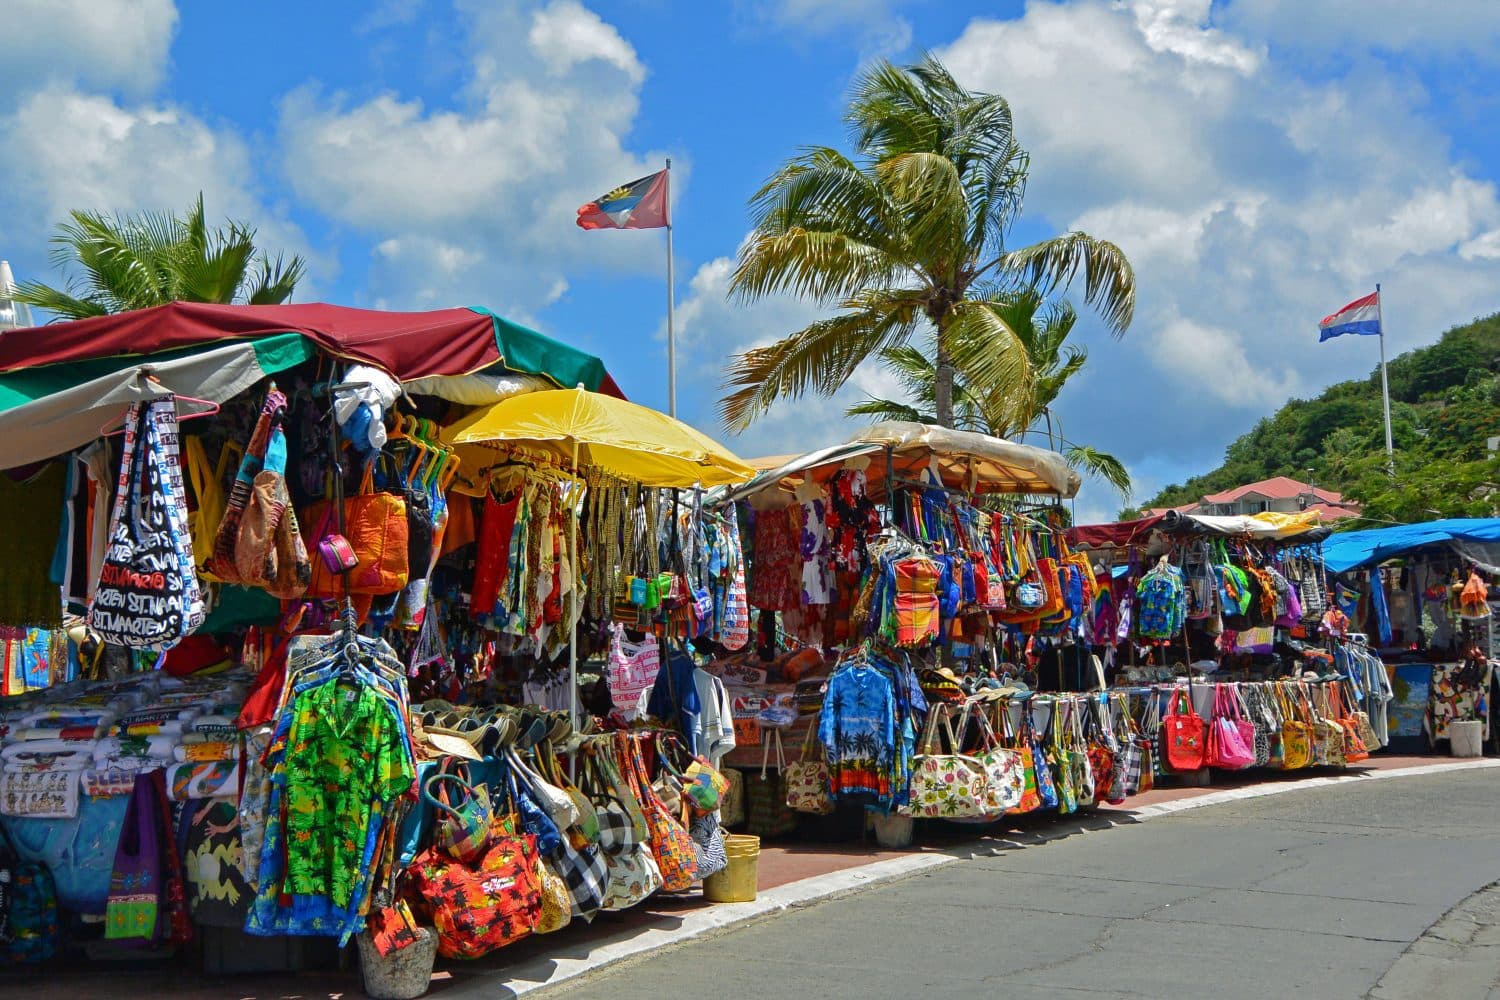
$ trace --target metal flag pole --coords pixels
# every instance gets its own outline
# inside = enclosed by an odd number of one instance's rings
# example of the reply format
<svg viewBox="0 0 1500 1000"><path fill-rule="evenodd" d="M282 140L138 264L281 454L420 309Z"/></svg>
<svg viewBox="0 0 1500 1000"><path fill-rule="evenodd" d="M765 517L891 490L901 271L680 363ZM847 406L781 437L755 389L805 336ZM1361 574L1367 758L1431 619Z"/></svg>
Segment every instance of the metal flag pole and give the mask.
<svg viewBox="0 0 1500 1000"><path fill-rule="evenodd" d="M667 218L666 233L667 262L666 275L668 299L667 324L667 380L669 415L676 418L675 363L674 296L673 231L670 213L670 181L671 159L666 157L667 189L665 193Z"/></svg>
<svg viewBox="0 0 1500 1000"><path fill-rule="evenodd" d="M1388 474L1394 475L1394 459L1391 414L1385 346L1381 294L1381 286L1377 282L1376 293L1377 323L1380 353L1382 393L1383 398L1385 441Z"/></svg>

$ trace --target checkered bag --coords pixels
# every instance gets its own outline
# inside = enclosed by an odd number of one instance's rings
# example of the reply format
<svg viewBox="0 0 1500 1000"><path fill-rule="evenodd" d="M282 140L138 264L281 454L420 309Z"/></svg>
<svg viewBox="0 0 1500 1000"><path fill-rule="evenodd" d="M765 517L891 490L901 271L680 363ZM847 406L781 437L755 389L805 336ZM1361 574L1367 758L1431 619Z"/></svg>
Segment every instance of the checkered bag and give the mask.
<svg viewBox="0 0 1500 1000"><path fill-rule="evenodd" d="M893 566L896 586L893 607L895 623L895 644L901 646L916 646L925 644L937 638L939 631L939 603L937 592L940 571L936 563L928 559L912 558L898 561Z"/></svg>
<svg viewBox="0 0 1500 1000"><path fill-rule="evenodd" d="M590 922L602 907L608 883L608 867L604 853L599 846L591 844L580 850L573 847L567 838L563 838L558 853L551 861L566 885L571 902L571 915Z"/></svg>

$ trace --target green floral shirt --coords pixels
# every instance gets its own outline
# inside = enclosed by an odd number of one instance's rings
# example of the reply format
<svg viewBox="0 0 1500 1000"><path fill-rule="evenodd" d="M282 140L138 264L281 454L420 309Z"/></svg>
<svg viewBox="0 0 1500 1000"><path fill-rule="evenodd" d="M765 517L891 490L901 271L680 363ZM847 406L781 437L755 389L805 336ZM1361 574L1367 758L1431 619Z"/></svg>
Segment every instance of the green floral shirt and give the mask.
<svg viewBox="0 0 1500 1000"><path fill-rule="evenodd" d="M329 896L338 907L347 907L367 875L366 847L372 819L383 812L380 806L407 791L415 777L398 719L379 693L370 687L328 683L302 693L293 701L294 718L286 740L286 875L284 893Z"/></svg>

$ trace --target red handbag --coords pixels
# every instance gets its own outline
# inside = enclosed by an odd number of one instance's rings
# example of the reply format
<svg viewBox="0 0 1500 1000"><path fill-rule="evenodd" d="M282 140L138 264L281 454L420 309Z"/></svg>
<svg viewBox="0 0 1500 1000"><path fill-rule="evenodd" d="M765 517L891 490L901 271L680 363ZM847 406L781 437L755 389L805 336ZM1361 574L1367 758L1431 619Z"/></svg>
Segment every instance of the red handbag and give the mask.
<svg viewBox="0 0 1500 1000"><path fill-rule="evenodd" d="M317 525L316 536L320 554L325 540L333 539L332 545L337 546L339 539L351 549L358 563L345 573L337 574L330 569L348 562L342 557L336 562L325 557L312 565L311 581L306 592L309 597L335 598L344 596L346 584L349 593L359 595L384 595L403 590L409 579L409 530L405 499L395 493L374 491L373 466L367 466L360 493L343 499L344 531L339 537L333 509L328 501L322 501L309 509L303 523Z"/></svg>
<svg viewBox="0 0 1500 1000"><path fill-rule="evenodd" d="M490 846L476 863L463 864L430 847L407 868L414 906L425 909L438 936L438 953L449 958L476 958L528 936L536 927L542 912L542 892L537 870L538 857L535 836L516 833L517 821L513 813L493 821Z"/></svg>
<svg viewBox="0 0 1500 1000"><path fill-rule="evenodd" d="M1203 719L1198 716L1186 689L1177 689L1173 694L1169 710L1163 721L1161 730L1167 764L1175 771L1194 771L1203 767L1205 761L1207 728Z"/></svg>

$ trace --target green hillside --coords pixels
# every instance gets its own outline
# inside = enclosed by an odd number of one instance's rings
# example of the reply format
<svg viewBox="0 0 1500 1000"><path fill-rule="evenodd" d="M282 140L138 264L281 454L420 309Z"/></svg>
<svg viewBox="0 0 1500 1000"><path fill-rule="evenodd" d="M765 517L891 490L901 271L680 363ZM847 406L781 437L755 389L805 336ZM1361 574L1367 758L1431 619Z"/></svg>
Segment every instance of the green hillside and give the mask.
<svg viewBox="0 0 1500 1000"><path fill-rule="evenodd" d="M1487 452L1487 437L1500 435L1500 317L1500 312L1448 331L1435 344L1400 355L1389 362L1396 478L1385 475L1383 423L1378 366L1367 379L1337 383L1313 399L1294 399L1228 446L1221 467L1180 485L1169 486L1141 507L1174 506L1198 501L1204 495L1280 474L1306 480L1310 472L1317 486L1338 490L1364 504L1366 516L1406 523L1438 517L1492 516L1500 505L1500 463Z"/></svg>

